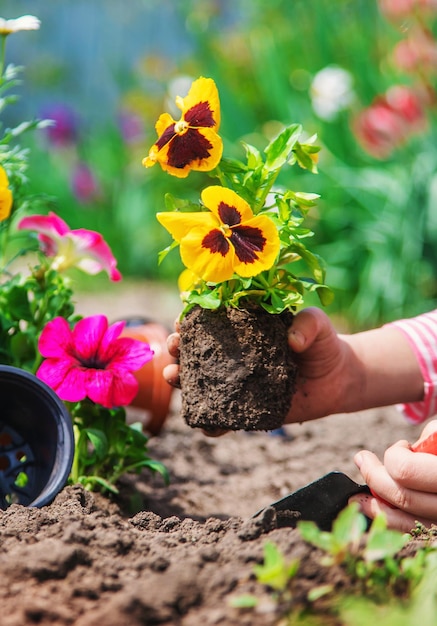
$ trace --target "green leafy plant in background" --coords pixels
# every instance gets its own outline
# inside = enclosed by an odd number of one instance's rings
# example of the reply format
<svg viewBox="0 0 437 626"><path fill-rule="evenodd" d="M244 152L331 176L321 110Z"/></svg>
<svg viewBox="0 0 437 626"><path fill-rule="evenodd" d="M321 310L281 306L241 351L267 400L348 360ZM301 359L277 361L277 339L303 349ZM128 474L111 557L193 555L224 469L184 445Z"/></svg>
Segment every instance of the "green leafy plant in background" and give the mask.
<svg viewBox="0 0 437 626"><path fill-rule="evenodd" d="M383 129L393 150L379 159L361 148L354 125L357 116L393 85L416 86L417 76L395 66L392 53L399 42L414 33L420 13L404 16L402 24L391 22L381 13L378 1L318 0L290 2L279 0L269 4L243 1L238 5L244 11L245 21L235 20L228 28L218 29L214 27L219 18L214 11L201 8L196 0L179 7L189 19L201 53L195 56L201 72L204 62L220 86L224 117L230 117L227 108L234 110L233 125L224 130L232 141L256 128L259 141L278 122L297 119L312 133L316 128L323 147L318 180L313 189L322 195L318 210L310 212L316 223L315 251L329 261L331 284L336 294L330 311L342 313L353 327L371 326L397 317L413 315L435 307L437 301L435 239L435 174L437 166L433 88L435 79L430 68L426 89L431 91L430 105L425 107L429 125L404 142L396 123L391 132ZM314 108L313 81L320 71L332 65L346 70L351 78L353 94L346 107L329 118L318 117ZM430 33L436 32L433 12L425 20ZM231 95L236 89L242 94L237 104ZM302 46L302 41L311 41L311 46Z"/></svg>
<svg viewBox="0 0 437 626"><path fill-rule="evenodd" d="M28 168L29 152L18 144L25 132L47 128L49 122L34 120L9 129L0 124L0 363L20 368L34 374L52 388L66 404L72 418L75 436L75 452L70 482L79 482L89 489L117 492L116 482L125 472L139 472L143 468L159 472L167 482L169 474L163 464L150 459L147 448L148 439L141 431L141 426L128 424L125 407L135 398L138 384L132 374L153 357L153 352L148 344L125 337L119 337L125 323L120 322L110 326L105 316L99 315L82 318L75 313L73 284L65 272L74 266L93 275L105 270L113 282L122 279L111 250L99 233L85 229L72 229L56 214L43 215L34 213L35 209L44 207L44 197L29 192ZM31 15L11 20L0 19L0 110L15 103L17 98L8 92L17 85L22 69L5 63L6 40L14 32L39 29L39 20ZM21 471L14 482L18 486L26 485L27 475ZM26 240L23 231L32 231Z"/></svg>
<svg viewBox="0 0 437 626"><path fill-rule="evenodd" d="M388 137L395 149L381 159L365 151L358 139L354 120L380 97L384 98L392 85L416 86L417 75L396 66L393 55L399 44L410 40L417 27L417 16L406 16L400 25L381 12L378 0L276 0L267 5L259 0L238 0L231 5L193 0L175 4L175 9L191 40L193 54L177 59L146 57L122 79L120 106L140 124L138 134L128 142L114 119L88 132L86 119L68 146L31 145L32 189L59 198L59 204L72 228L84 223L102 232L117 254L124 274L164 280L173 279L183 268L175 254L157 268L155 257L166 241L155 219L156 210L162 210L165 192L180 198L181 182L152 172L145 181L137 158L150 139L146 131L153 126L156 114L171 95L168 85L203 73L213 77L219 87L224 120L223 133L230 154L243 160L242 141L261 150L291 119L300 123L311 134L316 132L323 147L318 180L311 183L311 190L322 197L317 207L311 207L307 222L315 233L313 250L330 263L330 283L336 294L329 311L340 313L355 328L372 325L398 317L417 314L434 307L437 301L435 240L437 233L435 213L437 156L435 136L435 113L432 105L427 107L428 128L396 146L397 132ZM350 78L350 92L344 104L327 116L315 105L317 100L331 101L338 83L321 95L317 75L333 68L344 70ZM77 201L70 193L77 163L83 162L91 169L98 183L92 194ZM305 190L309 183L305 170L281 175L281 185ZM200 174L194 174L184 184L184 195L194 201L202 185ZM426 19L426 28L435 38L436 25L432 11ZM428 65L428 88L432 90L436 79Z"/></svg>

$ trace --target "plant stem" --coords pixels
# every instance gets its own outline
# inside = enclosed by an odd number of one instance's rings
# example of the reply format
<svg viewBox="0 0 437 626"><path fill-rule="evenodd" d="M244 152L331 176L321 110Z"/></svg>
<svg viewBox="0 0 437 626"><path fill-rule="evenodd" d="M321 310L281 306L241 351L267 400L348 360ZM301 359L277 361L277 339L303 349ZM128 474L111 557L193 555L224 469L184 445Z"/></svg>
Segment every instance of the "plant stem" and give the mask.
<svg viewBox="0 0 437 626"><path fill-rule="evenodd" d="M3 77L5 66L5 57L6 43L7 35L2 35L1 37L0 54L0 85L3 84L4 80L4 75Z"/></svg>
<svg viewBox="0 0 437 626"><path fill-rule="evenodd" d="M80 473L79 463L80 457L80 452L79 447L81 443L81 435L79 427L75 424L73 424L73 428L75 443L75 448L74 455L71 472L70 474L73 484L76 484L78 481Z"/></svg>

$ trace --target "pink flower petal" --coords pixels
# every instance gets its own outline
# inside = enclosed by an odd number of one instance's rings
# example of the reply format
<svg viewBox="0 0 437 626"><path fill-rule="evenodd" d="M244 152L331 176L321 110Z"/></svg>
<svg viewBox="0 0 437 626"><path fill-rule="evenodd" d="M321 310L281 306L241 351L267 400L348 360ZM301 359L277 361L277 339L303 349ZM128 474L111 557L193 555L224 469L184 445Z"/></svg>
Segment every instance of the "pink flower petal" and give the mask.
<svg viewBox="0 0 437 626"><path fill-rule="evenodd" d="M116 266L117 262L109 246L99 232L83 229L71 230L67 224L52 211L48 216L42 215L35 215L26 217L19 221L17 228L21 230L33 230L38 233L38 237L42 245L42 248L46 255L51 257L59 254L61 260L57 268L63 270L73 265L92 275L105 270L112 281L119 281L123 277Z"/></svg>
<svg viewBox="0 0 437 626"><path fill-rule="evenodd" d="M64 362L58 359L47 359L41 365L36 373L37 377L51 387L58 395L62 400L73 402L79 401L86 398L85 379L84 373L77 367L66 361Z"/></svg>
<svg viewBox="0 0 437 626"><path fill-rule="evenodd" d="M108 408L127 405L133 400L137 393L138 389L138 383L134 376L127 372L121 372L121 374L108 370L89 370L87 380L87 395L91 400Z"/></svg>
<svg viewBox="0 0 437 626"><path fill-rule="evenodd" d="M110 367L113 369L123 369L131 371L136 371L153 358L154 353L149 344L135 339L125 337L119 339L115 344L111 359Z"/></svg>
<svg viewBox="0 0 437 626"><path fill-rule="evenodd" d="M67 370L63 380L55 390L60 398L65 401L73 402L77 402L85 398L87 394L86 385L86 373L82 368L75 366Z"/></svg>
<svg viewBox="0 0 437 626"><path fill-rule="evenodd" d="M109 246L100 234L94 231L90 231L85 229L78 229L70 231L70 237L73 241L81 259L78 261L77 266L91 274L95 274L105 269L112 281L118 281L122 278L121 274L116 267L117 262Z"/></svg>
<svg viewBox="0 0 437 626"><path fill-rule="evenodd" d="M38 348L42 356L47 357L63 358L69 360L71 359L71 350L72 334L67 321L61 317L57 317L46 324L40 336L38 344Z"/></svg>
<svg viewBox="0 0 437 626"><path fill-rule="evenodd" d="M39 368L38 376L53 388L63 400L74 402L88 396L91 400L108 408L127 405L133 400L138 390L138 383L132 373L152 358L153 352L147 343L127 337L119 337L124 327L125 322L118 322L109 326L107 318L103 315L95 315L79 320L72 331L64 318L56 318L47 324L40 337L40 350L42 355L48 357Z"/></svg>
<svg viewBox="0 0 437 626"><path fill-rule="evenodd" d="M58 238L58 237L66 234L70 230L67 224L58 216L51 211L48 216L44 215L34 215L22 218L17 225L17 230L33 230L50 238Z"/></svg>
<svg viewBox="0 0 437 626"><path fill-rule="evenodd" d="M94 315L83 319L78 322L72 332L72 340L76 354L83 363L90 360L95 360L98 353L99 345L103 338L108 327L108 321L105 315Z"/></svg>

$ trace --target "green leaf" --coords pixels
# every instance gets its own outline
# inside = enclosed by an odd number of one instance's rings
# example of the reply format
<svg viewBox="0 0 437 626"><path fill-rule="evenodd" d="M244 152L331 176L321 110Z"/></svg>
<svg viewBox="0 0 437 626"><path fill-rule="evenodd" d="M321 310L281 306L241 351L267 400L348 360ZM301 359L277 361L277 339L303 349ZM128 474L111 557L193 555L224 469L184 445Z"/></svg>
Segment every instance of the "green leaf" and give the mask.
<svg viewBox="0 0 437 626"><path fill-rule="evenodd" d="M210 292L201 294L194 291L189 294L186 298L186 302L190 304L197 304L203 308L207 309L214 310L218 309L222 303L222 301L217 291L215 290Z"/></svg>
<svg viewBox="0 0 437 626"><path fill-rule="evenodd" d="M234 174L243 173L247 171L247 166L239 160L223 157L221 158L220 165L220 169L225 173L230 174Z"/></svg>
<svg viewBox="0 0 437 626"><path fill-rule="evenodd" d="M268 171L274 171L279 169L288 161L290 154L302 132L302 126L299 124L294 124L285 128L276 138L271 141L265 149L266 157L265 169Z"/></svg>
<svg viewBox="0 0 437 626"><path fill-rule="evenodd" d="M254 170L261 168L263 164L263 160L260 152L253 146L244 142L242 142L243 147L245 148L247 161L247 165L249 169Z"/></svg>
<svg viewBox="0 0 437 626"><path fill-rule="evenodd" d="M294 561L290 566L286 566L283 555L277 546L272 542L267 542L264 547L264 565L259 565L254 567L254 572L259 582L279 591L284 590L291 576L293 576L297 570Z"/></svg>
<svg viewBox="0 0 437 626"><path fill-rule="evenodd" d="M93 446L96 455L99 460L104 459L109 450L108 440L106 434L101 430L93 428L88 428L84 431L86 436L89 440Z"/></svg>
<svg viewBox="0 0 437 626"><path fill-rule="evenodd" d="M244 609L255 608L258 604L259 600L256 596L248 594L243 594L245 595L238 596L230 599L230 606L234 608Z"/></svg>
<svg viewBox="0 0 437 626"><path fill-rule="evenodd" d="M19 320L33 320L33 316L28 298L27 288L23 286L12 286L7 295L8 314L12 317Z"/></svg>
<svg viewBox="0 0 437 626"><path fill-rule="evenodd" d="M331 553L333 545L333 537L331 533L320 530L316 524L312 521L298 521L297 527L302 538L308 543L322 549L326 552Z"/></svg>
<svg viewBox="0 0 437 626"><path fill-rule="evenodd" d="M177 198L170 193L166 193L164 197L166 209L169 211L192 212L198 212L202 210L199 204L192 203L191 201L184 199Z"/></svg>
<svg viewBox="0 0 437 626"><path fill-rule="evenodd" d="M332 530L332 534L339 545L348 546L354 550L357 550L359 543L367 528L367 522L365 516L360 512L358 503L354 502L343 509L339 514L333 524Z"/></svg>
<svg viewBox="0 0 437 626"><path fill-rule="evenodd" d="M173 240L170 245L163 250L158 253L158 264L162 264L161 263L168 254L170 251L179 246L179 242Z"/></svg>
<svg viewBox="0 0 437 626"><path fill-rule="evenodd" d="M398 553L411 538L410 534L406 534L396 531L387 529L386 518L382 515L378 515L373 521L370 529L368 538L364 552L364 559L368 562L372 562L391 557Z"/></svg>
<svg viewBox="0 0 437 626"><path fill-rule="evenodd" d="M303 145L296 142L296 144L293 151L299 165L304 169L306 169L313 173L317 173L317 165L315 161L311 158L310 154L314 153L313 146Z"/></svg>

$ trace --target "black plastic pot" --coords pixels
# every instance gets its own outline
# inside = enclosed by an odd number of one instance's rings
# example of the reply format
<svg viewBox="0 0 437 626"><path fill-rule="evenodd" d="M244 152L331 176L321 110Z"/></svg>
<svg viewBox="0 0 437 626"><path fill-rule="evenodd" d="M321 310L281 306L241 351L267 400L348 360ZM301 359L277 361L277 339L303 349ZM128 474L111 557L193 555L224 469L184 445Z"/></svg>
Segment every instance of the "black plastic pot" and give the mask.
<svg viewBox="0 0 437 626"><path fill-rule="evenodd" d="M64 486L70 473L74 454L74 438L71 418L65 406L54 391L32 374L15 367L0 365L0 509L4 509L14 502L25 506L40 507L50 503Z"/></svg>

